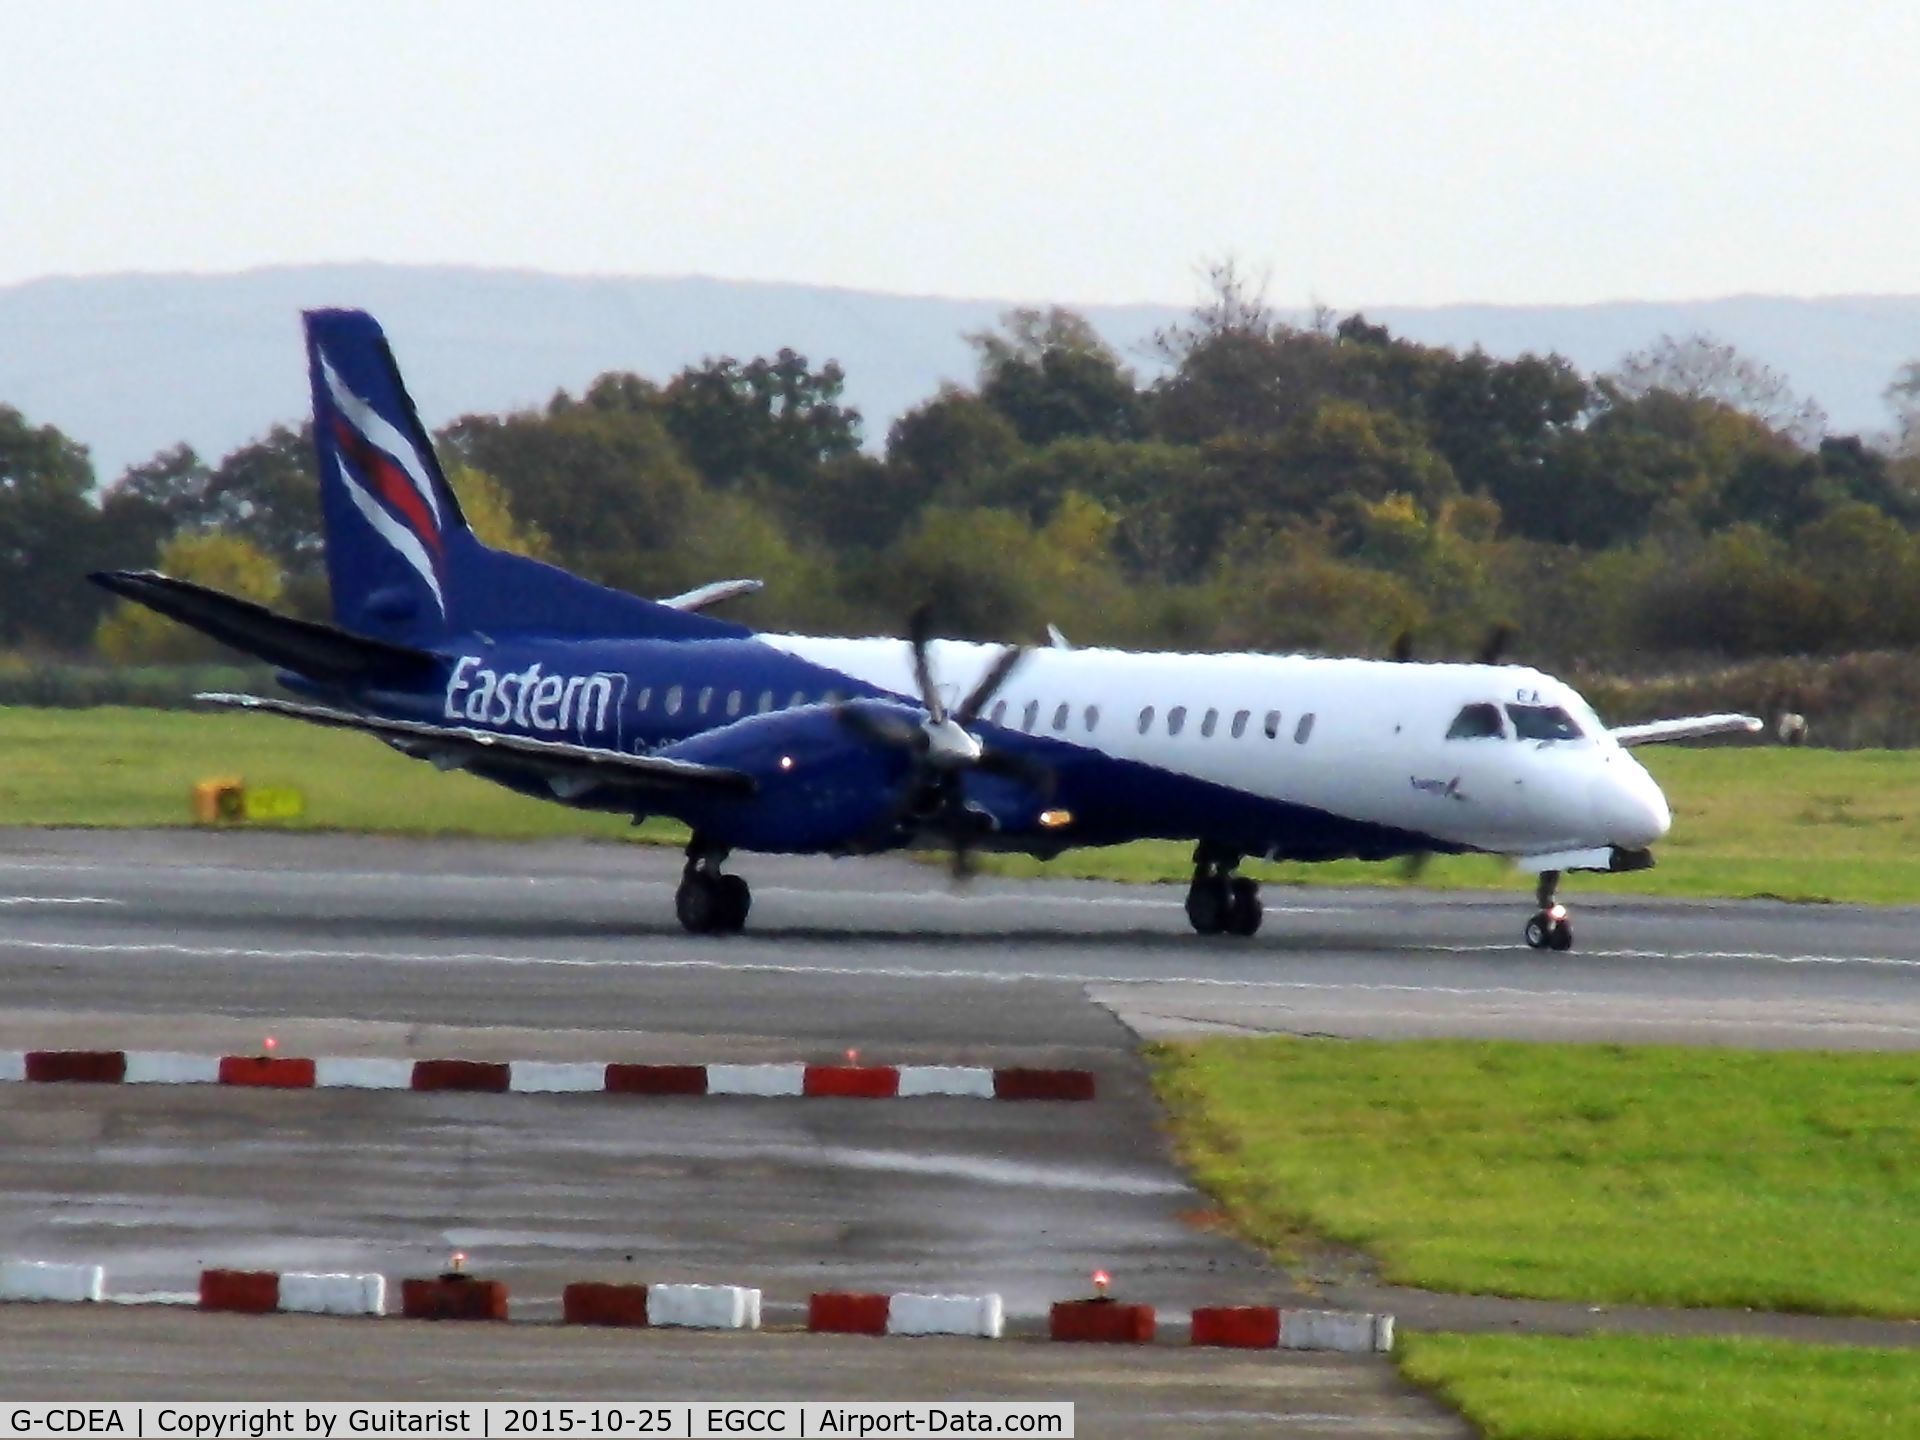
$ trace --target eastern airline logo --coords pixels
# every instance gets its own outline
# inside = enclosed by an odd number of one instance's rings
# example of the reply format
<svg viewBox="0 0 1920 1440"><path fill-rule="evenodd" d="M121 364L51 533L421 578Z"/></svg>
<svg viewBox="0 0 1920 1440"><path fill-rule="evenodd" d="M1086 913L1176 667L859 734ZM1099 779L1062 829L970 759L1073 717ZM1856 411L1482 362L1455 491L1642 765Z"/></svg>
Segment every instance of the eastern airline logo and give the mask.
<svg viewBox="0 0 1920 1440"><path fill-rule="evenodd" d="M429 470L412 441L349 388L320 351L319 367L334 407L331 419L332 452L344 490L368 523L423 579L444 616L446 607L439 574L443 547L441 510Z"/></svg>

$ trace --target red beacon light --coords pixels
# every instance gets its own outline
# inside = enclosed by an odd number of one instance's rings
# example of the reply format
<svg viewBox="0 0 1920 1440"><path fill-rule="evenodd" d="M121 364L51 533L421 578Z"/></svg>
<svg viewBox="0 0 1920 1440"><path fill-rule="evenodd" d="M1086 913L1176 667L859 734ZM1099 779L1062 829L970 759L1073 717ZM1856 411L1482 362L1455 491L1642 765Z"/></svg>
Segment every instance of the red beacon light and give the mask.
<svg viewBox="0 0 1920 1440"><path fill-rule="evenodd" d="M848 1047L845 1052L845 1057L848 1064L853 1065L858 1063L858 1057L859 1053L856 1047Z"/></svg>
<svg viewBox="0 0 1920 1440"><path fill-rule="evenodd" d="M1104 1269L1097 1269L1092 1272L1091 1278L1096 1294L1096 1298L1103 1299L1108 1298L1107 1293L1111 1283L1111 1277L1108 1271Z"/></svg>

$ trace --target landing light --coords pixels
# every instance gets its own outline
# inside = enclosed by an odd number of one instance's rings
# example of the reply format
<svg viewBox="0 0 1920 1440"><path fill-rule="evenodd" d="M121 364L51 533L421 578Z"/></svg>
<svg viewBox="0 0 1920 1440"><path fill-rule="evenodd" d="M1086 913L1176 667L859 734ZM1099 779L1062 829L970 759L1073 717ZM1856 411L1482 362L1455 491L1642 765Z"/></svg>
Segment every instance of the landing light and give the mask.
<svg viewBox="0 0 1920 1440"><path fill-rule="evenodd" d="M1568 912L1563 904L1556 903L1548 908L1547 914L1550 919L1557 922L1565 919Z"/></svg>
<svg viewBox="0 0 1920 1440"><path fill-rule="evenodd" d="M1038 820L1041 827L1050 829L1059 828L1069 825L1073 818L1070 811L1063 809L1049 809L1040 813Z"/></svg>
<svg viewBox="0 0 1920 1440"><path fill-rule="evenodd" d="M790 755L784 755L779 758L778 765L781 771L790 771L793 767L794 761Z"/></svg>

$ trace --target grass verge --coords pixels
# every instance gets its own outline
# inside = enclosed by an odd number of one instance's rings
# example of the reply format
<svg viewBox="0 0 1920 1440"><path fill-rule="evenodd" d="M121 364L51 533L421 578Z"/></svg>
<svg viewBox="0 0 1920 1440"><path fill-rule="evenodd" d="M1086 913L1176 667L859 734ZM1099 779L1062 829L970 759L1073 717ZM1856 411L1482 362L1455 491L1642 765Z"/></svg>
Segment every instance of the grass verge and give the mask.
<svg viewBox="0 0 1920 1440"><path fill-rule="evenodd" d="M1672 834L1656 847L1658 865L1652 870L1617 876L1583 875L1574 878L1580 890L1672 896L1768 897L1800 901L1920 903L1920 752L1663 747L1637 752L1667 793L1674 816ZM987 857L995 873L1185 883L1191 875L1191 845L1144 841L1134 845L1075 852L1044 863L1021 857ZM1405 884L1404 866L1395 862L1247 866L1249 875L1284 884ZM1486 856L1438 857L1417 877L1420 886L1446 890L1516 885L1505 863Z"/></svg>
<svg viewBox="0 0 1920 1440"><path fill-rule="evenodd" d="M1210 1040L1151 1048L1157 1086L1172 1115L1182 1155L1250 1238L1284 1254L1315 1233L1374 1255L1388 1281L1438 1290L1598 1302L1712 1306L1902 1317L1920 1315L1920 1056L1483 1042L1360 1042L1266 1038Z"/></svg>
<svg viewBox="0 0 1920 1440"><path fill-rule="evenodd" d="M413 834L458 834L505 838L582 837L672 840L685 833L669 823L651 822L637 832L624 817L579 811L521 796L462 773L441 773L428 764L402 756L377 740L270 717L106 708L87 710L0 709L0 824L20 826L163 827L190 824L189 793L195 781L237 775L253 785L298 787L306 797L305 813L296 820L251 823L259 828L357 830Z"/></svg>
<svg viewBox="0 0 1920 1440"><path fill-rule="evenodd" d="M1626 1336L1566 1337L1410 1334L1399 1340L1399 1365L1410 1378L1439 1392L1490 1440L1806 1440L1889 1440L1913 1435L1920 1412L1920 1355L1910 1351L1826 1347L1750 1340Z"/></svg>

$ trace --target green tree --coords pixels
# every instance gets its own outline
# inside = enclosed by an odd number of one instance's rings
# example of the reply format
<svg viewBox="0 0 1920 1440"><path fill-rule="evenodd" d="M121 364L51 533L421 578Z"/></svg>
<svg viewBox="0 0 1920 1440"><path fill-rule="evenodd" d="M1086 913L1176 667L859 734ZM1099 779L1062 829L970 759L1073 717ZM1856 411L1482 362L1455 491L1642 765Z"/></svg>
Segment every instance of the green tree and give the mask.
<svg viewBox="0 0 1920 1440"><path fill-rule="evenodd" d="M1136 438L1142 429L1143 407L1134 379L1082 315L1057 307L1046 310L1017 308L1000 316L1000 330L977 332L967 337L979 356L980 400L1005 417L1025 444L1039 446L1072 436L1121 440Z"/></svg>
<svg viewBox="0 0 1920 1440"><path fill-rule="evenodd" d="M446 473L468 526L479 540L490 547L545 561L554 559L552 542L537 525L521 523L515 519L504 487L489 474L471 465L453 464Z"/></svg>
<svg viewBox="0 0 1920 1440"><path fill-rule="evenodd" d="M282 575L275 561L259 547L241 536L219 531L180 534L162 547L158 567L163 573L270 606L282 595ZM100 622L95 634L95 647L104 658L119 663L188 663L231 657L232 652L188 627L124 599Z"/></svg>
<svg viewBox="0 0 1920 1440"><path fill-rule="evenodd" d="M860 412L841 403L845 375L834 361L814 370L804 356L784 348L773 359L757 358L743 364L728 356L683 369L667 386L661 396L665 424L701 477L714 488L727 489L748 484L753 476L782 489L802 489L821 464L859 450Z"/></svg>
<svg viewBox="0 0 1920 1440"><path fill-rule="evenodd" d="M0 572L7 578L0 588L0 642L70 648L84 644L105 598L80 580L98 554L99 516L88 500L95 482L86 449L51 426L33 427L18 410L0 404Z"/></svg>

